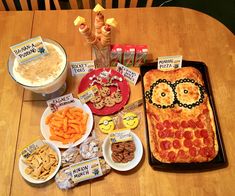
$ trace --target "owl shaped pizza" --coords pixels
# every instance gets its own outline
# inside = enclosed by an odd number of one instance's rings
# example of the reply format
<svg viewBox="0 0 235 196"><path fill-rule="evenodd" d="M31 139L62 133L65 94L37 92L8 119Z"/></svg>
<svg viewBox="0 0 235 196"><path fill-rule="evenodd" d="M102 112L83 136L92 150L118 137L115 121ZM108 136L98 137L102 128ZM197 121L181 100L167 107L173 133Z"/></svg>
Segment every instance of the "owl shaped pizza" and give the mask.
<svg viewBox="0 0 235 196"><path fill-rule="evenodd" d="M161 162L166 163L180 163L203 162L207 162L213 160L216 156L218 152L218 146L216 136L215 126L213 114L201 74L198 70L192 67L185 67L176 70L164 71L158 70L156 69L148 71L144 76L144 84L147 119L151 151L154 157Z"/></svg>

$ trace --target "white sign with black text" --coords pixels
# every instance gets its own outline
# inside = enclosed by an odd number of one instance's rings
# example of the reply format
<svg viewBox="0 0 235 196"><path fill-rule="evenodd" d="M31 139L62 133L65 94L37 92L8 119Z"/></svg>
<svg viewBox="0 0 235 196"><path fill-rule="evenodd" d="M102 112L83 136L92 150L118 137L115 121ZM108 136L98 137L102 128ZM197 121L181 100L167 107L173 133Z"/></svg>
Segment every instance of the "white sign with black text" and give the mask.
<svg viewBox="0 0 235 196"><path fill-rule="evenodd" d="M123 75L125 79L126 79L135 85L136 85L137 81L138 81L139 73L138 73L123 65L119 63L118 62L116 70Z"/></svg>

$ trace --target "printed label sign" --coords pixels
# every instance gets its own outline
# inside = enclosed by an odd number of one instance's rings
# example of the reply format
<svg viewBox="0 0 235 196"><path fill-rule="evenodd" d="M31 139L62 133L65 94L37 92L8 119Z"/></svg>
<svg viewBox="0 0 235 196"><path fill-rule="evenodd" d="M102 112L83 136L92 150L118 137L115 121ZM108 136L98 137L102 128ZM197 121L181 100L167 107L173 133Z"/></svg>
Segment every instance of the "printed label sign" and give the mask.
<svg viewBox="0 0 235 196"><path fill-rule="evenodd" d="M132 136L131 135L130 130L122 130L124 131L113 132L109 134L110 141L111 143L115 143L129 141L133 140Z"/></svg>
<svg viewBox="0 0 235 196"><path fill-rule="evenodd" d="M86 61L72 62L70 63L71 67L72 76L76 76L76 75L89 73L91 71L95 69L95 65L93 60L89 60L91 61Z"/></svg>
<svg viewBox="0 0 235 196"><path fill-rule="evenodd" d="M124 105L124 110L132 110L138 107L143 104L143 99L138 99L140 100L137 100L125 106Z"/></svg>
<svg viewBox="0 0 235 196"><path fill-rule="evenodd" d="M158 60L158 69L163 70L163 71L166 70L166 71L168 70L177 69L182 67L182 56L180 55L176 56L171 56L159 57Z"/></svg>
<svg viewBox="0 0 235 196"><path fill-rule="evenodd" d="M56 111L61 107L75 102L73 96L71 92L70 94L69 94L59 97L49 100L47 102L48 107L50 107L51 111L54 112Z"/></svg>
<svg viewBox="0 0 235 196"><path fill-rule="evenodd" d="M135 85L136 85L139 75L139 73L138 73L134 71L133 71L125 66L119 63L118 62L116 70L124 76L125 78L126 79Z"/></svg>
<svg viewBox="0 0 235 196"><path fill-rule="evenodd" d="M37 140L23 149L22 153L21 151L21 155L22 155L24 159L27 159L35 150L44 145L44 142L41 140L39 139Z"/></svg>
<svg viewBox="0 0 235 196"><path fill-rule="evenodd" d="M70 170L72 175L72 179L74 183L82 182L83 181L96 178L103 175L100 164L99 159L100 158L94 158L89 160L77 163L70 166Z"/></svg>
<svg viewBox="0 0 235 196"><path fill-rule="evenodd" d="M10 47L11 50L17 59L19 63L23 63L34 59L46 54L48 54L48 51L45 45L40 36L33 38L25 41L23 42Z"/></svg>
<svg viewBox="0 0 235 196"><path fill-rule="evenodd" d="M78 97L82 103L85 103L91 100L95 95L95 94L98 90L97 86L95 85L93 86L92 86L83 92L79 94L78 93Z"/></svg>

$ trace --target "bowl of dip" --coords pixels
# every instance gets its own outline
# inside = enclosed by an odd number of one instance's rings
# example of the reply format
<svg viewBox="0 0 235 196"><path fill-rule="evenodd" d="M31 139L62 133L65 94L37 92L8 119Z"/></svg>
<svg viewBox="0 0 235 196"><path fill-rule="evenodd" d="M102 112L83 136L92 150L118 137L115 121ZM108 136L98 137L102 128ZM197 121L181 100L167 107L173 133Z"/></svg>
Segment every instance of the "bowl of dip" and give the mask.
<svg viewBox="0 0 235 196"><path fill-rule="evenodd" d="M58 43L52 40L48 39L43 39L44 43L48 50L48 54L42 56L27 62L23 63L19 63L17 59L12 52L10 55L8 62L8 69L9 73L14 80L26 89L30 90L36 93L39 93L43 95L52 94L56 92L62 88L65 84L66 79L67 75L67 56L65 51L63 47Z"/></svg>

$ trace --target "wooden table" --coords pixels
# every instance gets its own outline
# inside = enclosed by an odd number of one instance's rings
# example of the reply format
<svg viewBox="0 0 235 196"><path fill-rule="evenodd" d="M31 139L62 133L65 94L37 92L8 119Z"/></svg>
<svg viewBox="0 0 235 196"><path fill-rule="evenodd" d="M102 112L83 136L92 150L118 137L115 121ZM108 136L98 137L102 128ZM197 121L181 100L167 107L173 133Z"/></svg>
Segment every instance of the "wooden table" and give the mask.
<svg viewBox="0 0 235 196"><path fill-rule="evenodd" d="M90 27L95 15L90 10L62 11L9 12L0 12L0 82L1 86L0 91L0 141L1 145L0 152L1 156L0 169L0 195L92 195L203 195L234 195L233 185L235 181L235 160L234 149L235 127L233 122L235 115L235 87L235 67L235 42L234 35L222 24L207 15L189 9L169 8L118 9L106 10L104 14L106 18L113 17L120 23L112 35L112 43L147 44L149 48L149 59L153 60L160 56L182 54L184 59L205 62L208 67L216 106L229 163L227 168L201 173L173 173L154 171L149 165L147 159L147 149L145 133L144 115L141 108L142 119L139 127L135 131L142 141L144 148L144 156L138 167L126 173L114 171L102 179L84 183L69 191L60 191L54 182L39 186L33 186L24 181L18 170L18 161L20 149L37 137L41 137L39 124L41 115L46 107L46 103L41 97L22 88L13 81L7 72L7 60L10 53L9 46L35 36L40 35L46 38L54 39L63 45L68 55L68 61L88 60L92 58L91 50L84 41L73 25L73 20L79 15L85 17ZM80 78L72 78L69 72L67 92L71 92L75 95ZM142 97L140 81L135 87L130 83L131 93L130 102ZM95 130L97 127L97 121L99 117L95 115ZM105 136L100 133L101 139Z"/></svg>

